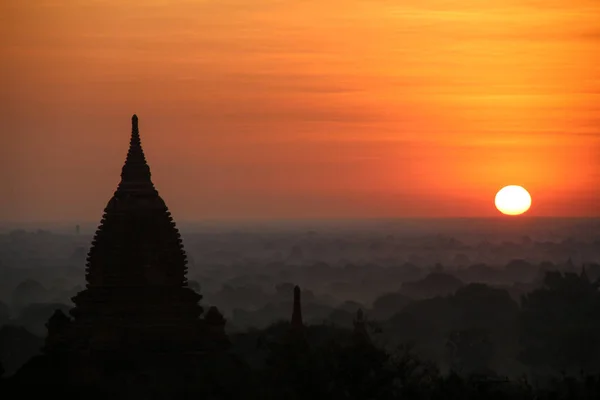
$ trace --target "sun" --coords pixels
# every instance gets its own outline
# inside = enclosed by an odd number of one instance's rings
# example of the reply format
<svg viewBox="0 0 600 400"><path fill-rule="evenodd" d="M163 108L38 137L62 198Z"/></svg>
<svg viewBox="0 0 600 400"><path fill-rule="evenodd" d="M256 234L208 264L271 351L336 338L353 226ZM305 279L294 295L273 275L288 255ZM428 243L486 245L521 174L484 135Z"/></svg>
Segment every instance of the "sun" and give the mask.
<svg viewBox="0 0 600 400"><path fill-rule="evenodd" d="M510 185L503 188L496 194L495 201L495 205L500 212L507 215L519 215L524 213L530 209L532 200L530 195L526 189L520 186L514 185Z"/></svg>

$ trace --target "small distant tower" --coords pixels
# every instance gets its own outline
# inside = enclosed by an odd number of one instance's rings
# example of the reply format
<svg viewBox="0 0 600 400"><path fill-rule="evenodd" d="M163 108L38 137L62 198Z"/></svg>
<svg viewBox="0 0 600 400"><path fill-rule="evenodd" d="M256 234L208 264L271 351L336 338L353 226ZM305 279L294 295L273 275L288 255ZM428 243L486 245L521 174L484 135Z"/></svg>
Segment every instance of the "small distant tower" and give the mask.
<svg viewBox="0 0 600 400"><path fill-rule="evenodd" d="M589 277L588 277L586 269L586 265L584 264L582 264L580 275L580 277L584 280L589 281Z"/></svg>
<svg viewBox="0 0 600 400"><path fill-rule="evenodd" d="M204 320L206 323L210 337L218 349L223 349L229 347L230 342L225 331L226 320L219 310L215 306L211 306L204 317Z"/></svg>
<svg viewBox="0 0 600 400"><path fill-rule="evenodd" d="M353 333L355 344L366 344L370 343L370 337L367 330L366 323L362 309L358 309L357 314L356 312L356 317L353 323L354 327Z"/></svg>
<svg viewBox="0 0 600 400"><path fill-rule="evenodd" d="M80 226L78 223L75 227L76 236L77 235L81 234L80 233Z"/></svg>
<svg viewBox="0 0 600 400"><path fill-rule="evenodd" d="M292 312L291 326L292 330L302 330L304 326L303 324L301 308L301 291L299 286L294 286L293 314Z"/></svg>
<svg viewBox="0 0 600 400"><path fill-rule="evenodd" d="M294 294L293 309L290 327L288 332L286 341L287 345L294 349L299 354L303 354L308 345L305 328L303 323L301 305L301 291L299 286L294 286Z"/></svg>
<svg viewBox="0 0 600 400"><path fill-rule="evenodd" d="M57 308L46 324L48 334L45 340L44 352L48 353L57 350L63 350L67 343L67 339L68 330L71 324L71 319L60 310Z"/></svg>

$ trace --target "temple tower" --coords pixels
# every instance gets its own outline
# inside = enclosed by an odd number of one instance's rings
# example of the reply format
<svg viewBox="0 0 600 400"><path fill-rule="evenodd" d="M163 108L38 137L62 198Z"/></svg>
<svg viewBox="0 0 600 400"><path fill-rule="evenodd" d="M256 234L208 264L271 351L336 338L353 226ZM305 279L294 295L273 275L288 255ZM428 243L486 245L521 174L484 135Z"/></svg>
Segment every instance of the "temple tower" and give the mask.
<svg viewBox="0 0 600 400"><path fill-rule="evenodd" d="M137 116L133 115L129 149L122 169L120 183L106 207L87 257L86 288L72 299L76 306L70 311L74 319L71 325L71 341L78 350L95 351L125 349L195 351L202 347L202 334L205 330L204 322L200 318L203 311L199 303L202 296L187 287L187 261L179 232L164 201L159 195L151 179L151 173L141 145Z"/></svg>

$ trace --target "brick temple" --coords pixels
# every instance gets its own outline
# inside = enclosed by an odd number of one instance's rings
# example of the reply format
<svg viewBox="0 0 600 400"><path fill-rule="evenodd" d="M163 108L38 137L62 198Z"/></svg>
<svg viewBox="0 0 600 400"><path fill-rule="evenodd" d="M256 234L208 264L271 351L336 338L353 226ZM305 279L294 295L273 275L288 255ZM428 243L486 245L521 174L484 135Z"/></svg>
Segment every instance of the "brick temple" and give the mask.
<svg viewBox="0 0 600 400"><path fill-rule="evenodd" d="M88 254L86 272L86 288L72 299L75 305L71 312L73 318L70 335L72 345L78 350L102 351L125 347L129 349L193 351L200 350L203 344L199 339L205 330L201 317L203 310L199 303L202 296L187 287L187 260L179 232L164 201L160 196L151 179L151 173L142 148L138 126L138 119L135 114L132 118L132 130L129 149L121 174L121 181L107 205Z"/></svg>
<svg viewBox="0 0 600 400"><path fill-rule="evenodd" d="M153 184L150 170L141 145L137 116L133 114L130 144L118 186L106 207L88 253L86 269L86 287L72 299L75 305L69 317L58 310L49 320L44 354L33 359L16 375L28 380L35 375L60 376L65 383L91 384L106 381L106 370L113 376L118 369L106 365L130 365L124 376L130 376L132 372L150 371L147 376L157 375L151 371L161 370L161 376L172 371L179 377L182 370L190 371L200 362L228 346L228 340L224 330L225 320L216 308L211 307L202 319L203 309L199 303L202 296L187 286L187 260L180 234L166 205Z"/></svg>

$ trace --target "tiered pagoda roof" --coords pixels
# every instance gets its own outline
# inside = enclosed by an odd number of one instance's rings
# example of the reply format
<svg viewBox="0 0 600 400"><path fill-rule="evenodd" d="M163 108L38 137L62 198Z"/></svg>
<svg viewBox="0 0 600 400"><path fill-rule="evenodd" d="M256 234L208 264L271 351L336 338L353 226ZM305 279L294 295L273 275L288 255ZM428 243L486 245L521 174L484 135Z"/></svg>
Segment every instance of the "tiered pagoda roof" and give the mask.
<svg viewBox="0 0 600 400"><path fill-rule="evenodd" d="M86 274L87 287L157 285L179 287L186 284L187 261L179 232L164 201L159 195L152 182L150 169L147 163L141 144L137 115L132 116L132 130L129 149L121 174L121 180L113 196L108 203L89 252Z"/></svg>

